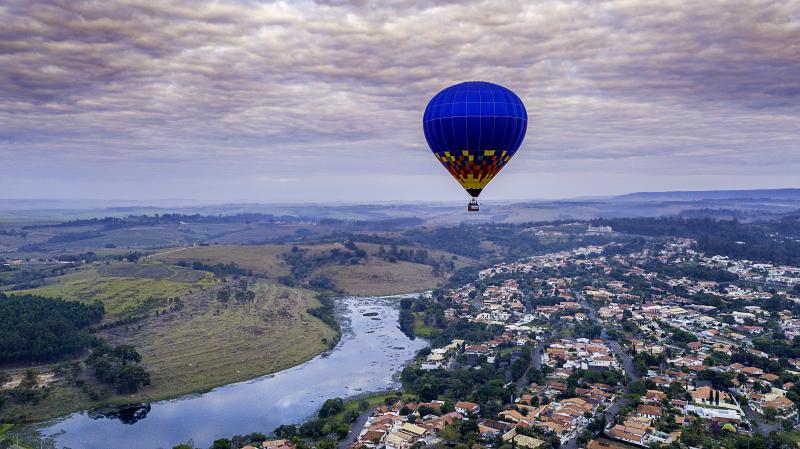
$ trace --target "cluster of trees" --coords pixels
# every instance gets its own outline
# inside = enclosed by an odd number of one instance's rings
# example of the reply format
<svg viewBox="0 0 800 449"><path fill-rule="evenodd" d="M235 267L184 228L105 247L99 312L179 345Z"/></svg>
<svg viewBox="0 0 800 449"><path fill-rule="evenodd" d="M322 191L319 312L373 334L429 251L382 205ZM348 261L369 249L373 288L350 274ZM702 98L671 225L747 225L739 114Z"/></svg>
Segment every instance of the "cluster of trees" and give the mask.
<svg viewBox="0 0 800 449"><path fill-rule="evenodd" d="M235 289L231 289L230 286L224 286L217 294L217 300L225 305L233 298L238 304L252 303L255 301L256 295L254 291L249 290L247 280L243 279L240 279Z"/></svg>
<svg viewBox="0 0 800 449"><path fill-rule="evenodd" d="M218 277L222 278L228 276L251 276L253 275L252 271L239 267L235 262L225 263L218 263L214 265L210 265L197 261L189 263L188 261L178 261L177 266L188 267L197 270L212 272Z"/></svg>
<svg viewBox="0 0 800 449"><path fill-rule="evenodd" d="M150 384L150 375L140 364L141 356L132 345L120 345L113 348L103 341L101 341L93 348L91 356L86 360L86 364L93 369L95 377L101 382L115 387L118 393L125 394L135 393L142 387Z"/></svg>
<svg viewBox="0 0 800 449"><path fill-rule="evenodd" d="M447 273L452 273L455 269L455 256L449 260L442 255L438 258L432 257L428 251L424 249L399 249L397 245L393 243L388 251L382 246L380 246L377 255L385 260L394 263L400 261L404 261L421 264L430 265L434 276L439 277Z"/></svg>
<svg viewBox="0 0 800 449"><path fill-rule="evenodd" d="M91 251L86 252L77 254L68 254L58 255L53 258L60 261L67 262L79 263L85 261L88 263L96 261L101 259L95 252Z"/></svg>
<svg viewBox="0 0 800 449"><path fill-rule="evenodd" d="M18 295L8 296L0 293L0 363L17 362L33 362L48 361L64 356L78 353L92 343L94 339L85 328L102 320L104 312L102 303L85 304L31 295Z"/></svg>
<svg viewBox="0 0 800 449"><path fill-rule="evenodd" d="M316 296L320 304L320 306L307 309L308 313L322 321L336 331L336 338L332 341L328 343L331 346L335 345L341 333L341 329L338 321L335 315L335 305L333 300L330 296L320 294Z"/></svg>
<svg viewBox="0 0 800 449"><path fill-rule="evenodd" d="M751 340L755 348L764 352L772 356L776 356L779 358L797 358L800 354L800 336L794 338L791 342L775 334L765 336L755 337Z"/></svg>
<svg viewBox="0 0 800 449"><path fill-rule="evenodd" d="M433 347L443 346L449 343L454 339L465 339L471 341L482 341L490 339L498 333L498 327L465 320L458 320L449 322L444 319L444 310L455 305L450 300L444 297L444 289L433 290L431 298L418 297L414 298L402 298L399 322L401 330L411 337L422 336L417 328L418 324L424 325L428 333L423 336L429 339Z"/></svg>
<svg viewBox="0 0 800 449"><path fill-rule="evenodd" d="M673 327L669 327L668 330L669 336L668 338L671 344L679 347L686 348L689 343L695 342L699 341L696 335L688 331L681 329Z"/></svg>
<svg viewBox="0 0 800 449"><path fill-rule="evenodd" d="M230 438L221 438L213 441L213 442L209 449L238 449L247 446L261 447L261 443L267 440L269 437L259 432L255 432L245 435L236 435ZM173 447L173 449L197 449L191 441L186 443L182 443ZM307 449L306 447L297 449Z"/></svg>
<svg viewBox="0 0 800 449"><path fill-rule="evenodd" d="M405 368L401 375L404 389L417 395L421 401L430 401L436 399L441 399L452 402L466 400L479 404L481 408L480 413L482 417L494 417L503 407L508 398L517 393L515 386L507 377L508 366L487 363L484 357L480 364L480 369L461 368L452 371L440 369L436 370L422 370L413 366Z"/></svg>
<svg viewBox="0 0 800 449"><path fill-rule="evenodd" d="M282 256L285 262L291 267L289 276L280 276L279 281L288 286L296 286L302 283L311 272L318 268L328 265L334 264L343 265L355 265L360 263L368 257L367 252L358 247L351 240L345 243L345 249L336 248L318 253L313 253L307 249L293 246L291 250Z"/></svg>

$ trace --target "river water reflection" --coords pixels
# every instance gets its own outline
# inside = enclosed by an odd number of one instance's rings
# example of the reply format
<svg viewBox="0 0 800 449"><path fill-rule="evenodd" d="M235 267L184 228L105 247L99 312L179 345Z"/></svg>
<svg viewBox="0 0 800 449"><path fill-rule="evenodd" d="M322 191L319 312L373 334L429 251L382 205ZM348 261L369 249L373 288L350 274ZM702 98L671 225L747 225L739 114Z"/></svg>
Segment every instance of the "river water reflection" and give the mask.
<svg viewBox="0 0 800 449"><path fill-rule="evenodd" d="M267 376L244 382L224 386L205 393L149 404L149 409L134 409L108 418L84 412L74 414L60 420L43 424L39 429L43 436L54 438L57 448L88 449L143 449L168 448L190 439L200 448L208 447L215 439L257 431L267 433L282 424L299 423L314 414L326 398L350 396L393 388L399 385L396 375L415 353L427 344L424 340L411 340L398 329L399 296L374 298L344 298L337 301L337 308L342 324L344 336L336 348L301 365Z"/></svg>

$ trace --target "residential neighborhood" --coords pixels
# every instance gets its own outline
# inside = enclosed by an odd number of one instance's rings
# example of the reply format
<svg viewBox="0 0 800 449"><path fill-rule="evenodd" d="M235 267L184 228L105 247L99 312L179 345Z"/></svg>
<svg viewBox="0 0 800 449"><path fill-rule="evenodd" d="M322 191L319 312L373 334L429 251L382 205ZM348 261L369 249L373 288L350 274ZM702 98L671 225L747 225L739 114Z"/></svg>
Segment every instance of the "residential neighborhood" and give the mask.
<svg viewBox="0 0 800 449"><path fill-rule="evenodd" d="M700 253L692 239L673 238L626 253L613 244L583 247L495 265L479 272L476 281L448 290L436 300L442 305L441 316L447 324L469 323L493 330L481 340L463 336L429 348L411 369L455 375L463 370L490 370L501 375L508 398L490 403L494 411L473 402L478 394L417 404L394 404L374 413L353 446L400 448L446 442L447 426L477 426L481 447L494 447L510 442L523 447L556 446L571 448L661 447L684 444L704 425L735 435L764 435L779 428L792 429L798 418L800 359L793 348L774 346L766 336L777 333L790 342L800 342L800 296L793 288L800 283L800 271L796 267L765 264ZM593 233L614 232L609 229L592 229ZM412 413L399 413L404 407Z"/></svg>

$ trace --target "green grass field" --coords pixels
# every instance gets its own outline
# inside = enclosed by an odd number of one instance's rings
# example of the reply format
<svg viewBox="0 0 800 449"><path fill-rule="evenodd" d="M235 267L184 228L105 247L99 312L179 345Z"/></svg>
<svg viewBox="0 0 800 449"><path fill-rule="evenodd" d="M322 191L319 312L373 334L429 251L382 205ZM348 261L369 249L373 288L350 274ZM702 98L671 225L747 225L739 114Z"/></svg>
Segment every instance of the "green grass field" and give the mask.
<svg viewBox="0 0 800 449"><path fill-rule="evenodd" d="M361 412L365 411L362 406L365 401L368 409L384 404L387 398L400 398L406 402L415 401L417 400L416 396L397 390L391 390L382 392L372 393L363 396L359 396L346 400L343 404L343 409L338 413L329 418L331 422L350 424L348 418L353 411Z"/></svg>
<svg viewBox="0 0 800 449"><path fill-rule="evenodd" d="M110 267L88 267L76 272L51 279L49 284L32 289L11 291L10 294L33 294L48 297L87 302L100 301L104 303L106 314L105 321L113 321L124 317L138 315L163 307L166 303L167 298L183 297L194 289L210 287L216 283L213 275L206 273L194 282L185 282L194 279L197 273L192 270L158 264L158 267L165 272L160 276L152 277L137 277L135 271L129 270L128 276L108 276L101 273L135 266L131 264L118 264Z"/></svg>

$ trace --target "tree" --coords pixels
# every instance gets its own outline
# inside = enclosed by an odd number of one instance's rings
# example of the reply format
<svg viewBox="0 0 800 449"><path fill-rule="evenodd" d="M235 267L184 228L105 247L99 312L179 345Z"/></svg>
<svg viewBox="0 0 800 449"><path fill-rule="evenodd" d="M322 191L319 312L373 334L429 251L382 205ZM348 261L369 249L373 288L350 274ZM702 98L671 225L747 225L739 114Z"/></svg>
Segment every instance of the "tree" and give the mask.
<svg viewBox="0 0 800 449"><path fill-rule="evenodd" d="M717 390L715 390L715 398L714 398L716 406L717 405L719 405L720 399L719 391Z"/></svg>
<svg viewBox="0 0 800 449"><path fill-rule="evenodd" d="M130 345L120 345L113 348L112 354L117 358L123 363L139 363L141 360L141 356L136 350L134 346Z"/></svg>
<svg viewBox="0 0 800 449"><path fill-rule="evenodd" d="M792 430L794 426L793 420L789 419L783 419L781 423L783 429L788 432Z"/></svg>
<svg viewBox="0 0 800 449"><path fill-rule="evenodd" d="M333 449L336 447L336 443L332 440L328 438L325 438L316 443L316 448L319 449Z"/></svg>
<svg viewBox="0 0 800 449"><path fill-rule="evenodd" d="M119 393L128 394L137 392L141 387L150 384L150 375L142 367L137 365L125 364L119 372L117 379L118 385L117 389Z"/></svg>
<svg viewBox="0 0 800 449"><path fill-rule="evenodd" d="M192 443L182 443L180 444L175 446L171 449L195 449Z"/></svg>
<svg viewBox="0 0 800 449"><path fill-rule="evenodd" d="M320 409L319 414L319 418L325 418L334 415L343 410L343 402L342 398L333 398L325 401Z"/></svg>
<svg viewBox="0 0 800 449"><path fill-rule="evenodd" d="M218 439L214 441L210 449L231 449L231 442L230 440L226 438L221 438L223 439Z"/></svg>
<svg viewBox="0 0 800 449"><path fill-rule="evenodd" d="M767 407L763 409L764 415L767 420L771 422L775 419L777 415L777 411L775 408L771 407Z"/></svg>

